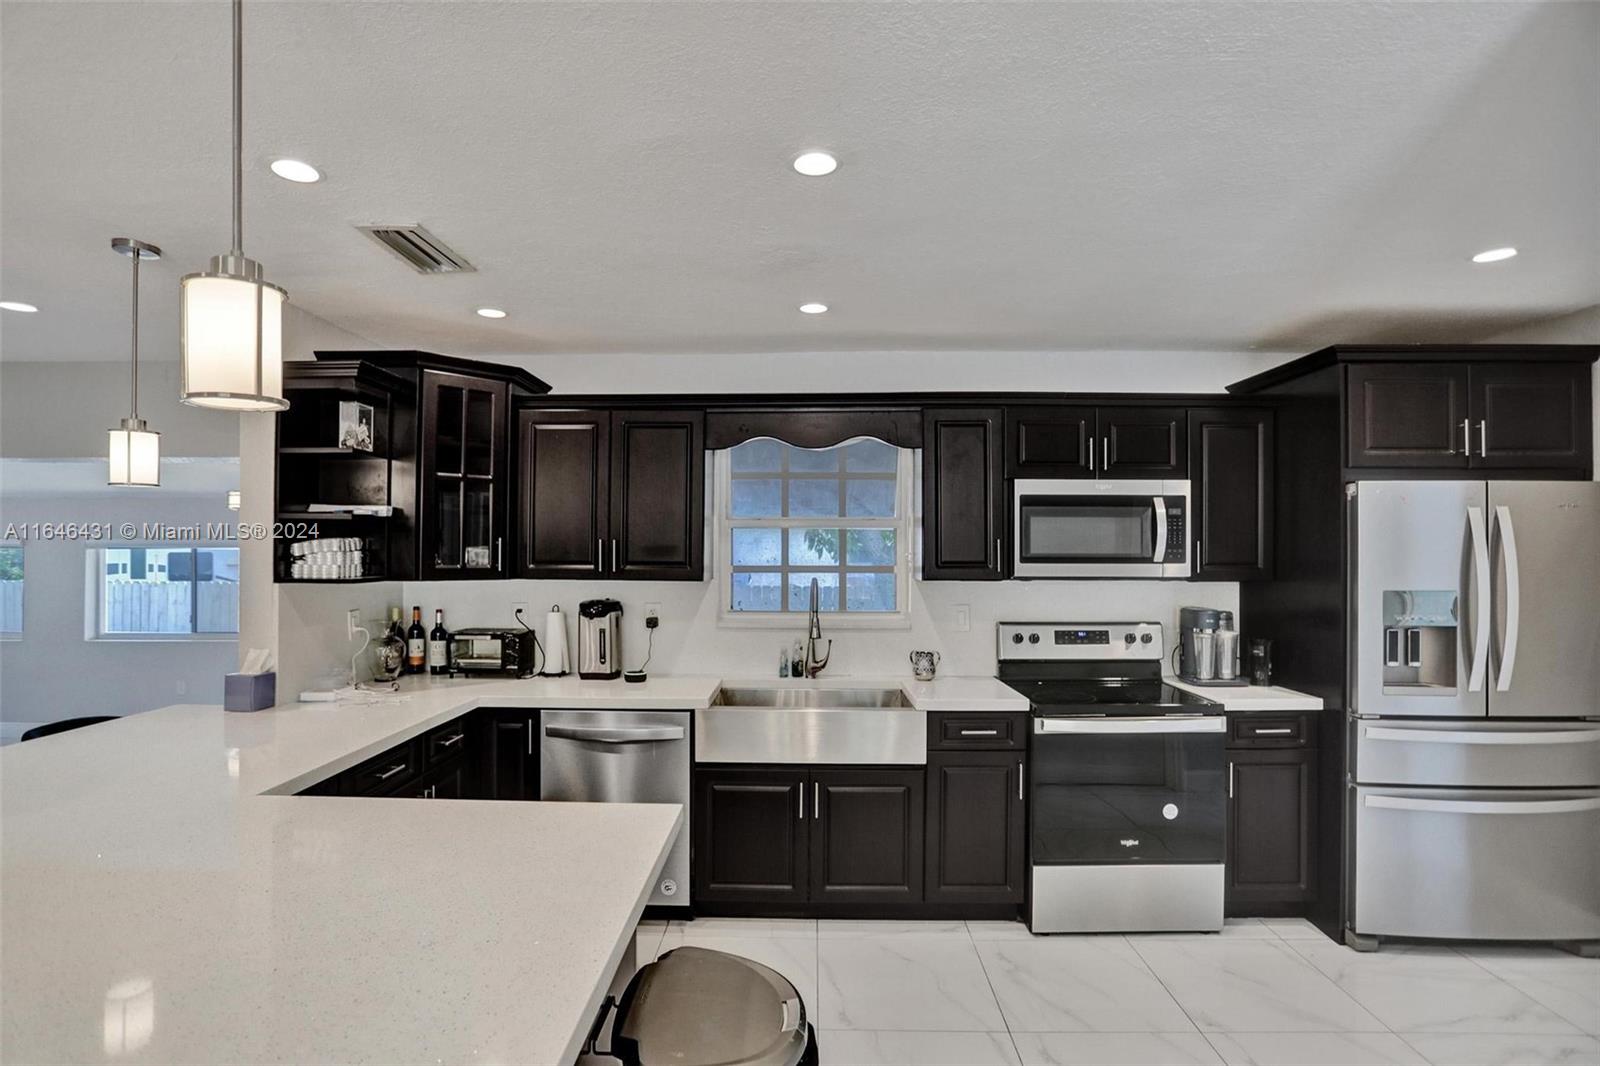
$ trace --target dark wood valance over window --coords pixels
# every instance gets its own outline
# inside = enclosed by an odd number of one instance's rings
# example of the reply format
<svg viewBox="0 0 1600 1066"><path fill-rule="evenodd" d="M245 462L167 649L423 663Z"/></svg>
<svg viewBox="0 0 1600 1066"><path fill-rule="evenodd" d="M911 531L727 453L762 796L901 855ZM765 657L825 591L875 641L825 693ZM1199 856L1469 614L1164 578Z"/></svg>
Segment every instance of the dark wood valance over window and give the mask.
<svg viewBox="0 0 1600 1066"><path fill-rule="evenodd" d="M922 444L922 416L919 408L876 409L857 408L809 409L798 408L787 410L709 411L706 417L706 446L710 449L730 448L752 439L770 437L804 448L825 448L859 436L870 436L900 448L920 448Z"/></svg>

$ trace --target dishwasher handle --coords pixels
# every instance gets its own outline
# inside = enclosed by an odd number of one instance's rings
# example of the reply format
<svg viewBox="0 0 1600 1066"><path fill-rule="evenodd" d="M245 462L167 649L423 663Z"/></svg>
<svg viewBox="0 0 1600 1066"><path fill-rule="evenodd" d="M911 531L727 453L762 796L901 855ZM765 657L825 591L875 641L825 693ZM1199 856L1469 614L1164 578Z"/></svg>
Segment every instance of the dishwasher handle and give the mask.
<svg viewBox="0 0 1600 1066"><path fill-rule="evenodd" d="M551 724L544 727L544 735L549 738L592 742L615 745L678 741L686 739L687 731L683 726L664 726L617 728L572 726Z"/></svg>

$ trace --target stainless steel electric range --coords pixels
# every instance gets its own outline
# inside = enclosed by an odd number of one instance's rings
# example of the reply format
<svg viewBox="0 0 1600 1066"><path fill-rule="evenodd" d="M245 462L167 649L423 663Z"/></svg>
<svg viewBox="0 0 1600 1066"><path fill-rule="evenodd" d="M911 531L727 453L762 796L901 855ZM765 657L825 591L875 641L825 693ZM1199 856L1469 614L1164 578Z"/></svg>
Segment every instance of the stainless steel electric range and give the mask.
<svg viewBox="0 0 1600 1066"><path fill-rule="evenodd" d="M1228 790L1224 717L1221 706L1162 682L1166 648L1160 623L1004 623L998 624L998 678L1030 699L1032 720L1028 760L1030 845L1029 926L1032 932L1219 931L1223 924L1224 832Z"/></svg>

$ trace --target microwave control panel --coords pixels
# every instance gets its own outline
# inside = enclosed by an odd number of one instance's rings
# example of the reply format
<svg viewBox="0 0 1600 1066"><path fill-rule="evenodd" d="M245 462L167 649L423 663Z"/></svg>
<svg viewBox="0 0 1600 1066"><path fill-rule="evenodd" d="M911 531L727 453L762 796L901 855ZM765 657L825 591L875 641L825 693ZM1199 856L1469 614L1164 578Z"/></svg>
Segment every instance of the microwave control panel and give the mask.
<svg viewBox="0 0 1600 1066"><path fill-rule="evenodd" d="M1165 552L1161 561L1165 563L1184 563L1187 557L1186 498L1182 496L1168 496L1163 498L1166 512L1166 537Z"/></svg>

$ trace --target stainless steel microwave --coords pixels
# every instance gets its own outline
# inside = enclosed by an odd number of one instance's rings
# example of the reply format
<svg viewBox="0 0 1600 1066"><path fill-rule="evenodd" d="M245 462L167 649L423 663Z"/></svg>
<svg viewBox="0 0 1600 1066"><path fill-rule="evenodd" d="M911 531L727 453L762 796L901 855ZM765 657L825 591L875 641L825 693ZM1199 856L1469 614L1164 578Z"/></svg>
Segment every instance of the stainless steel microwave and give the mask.
<svg viewBox="0 0 1600 1066"><path fill-rule="evenodd" d="M1058 480L1018 479L1013 484L1013 576L1020 578L1131 578L1184 579L1190 577L1192 564L1189 546L1190 483L1186 480Z"/></svg>

